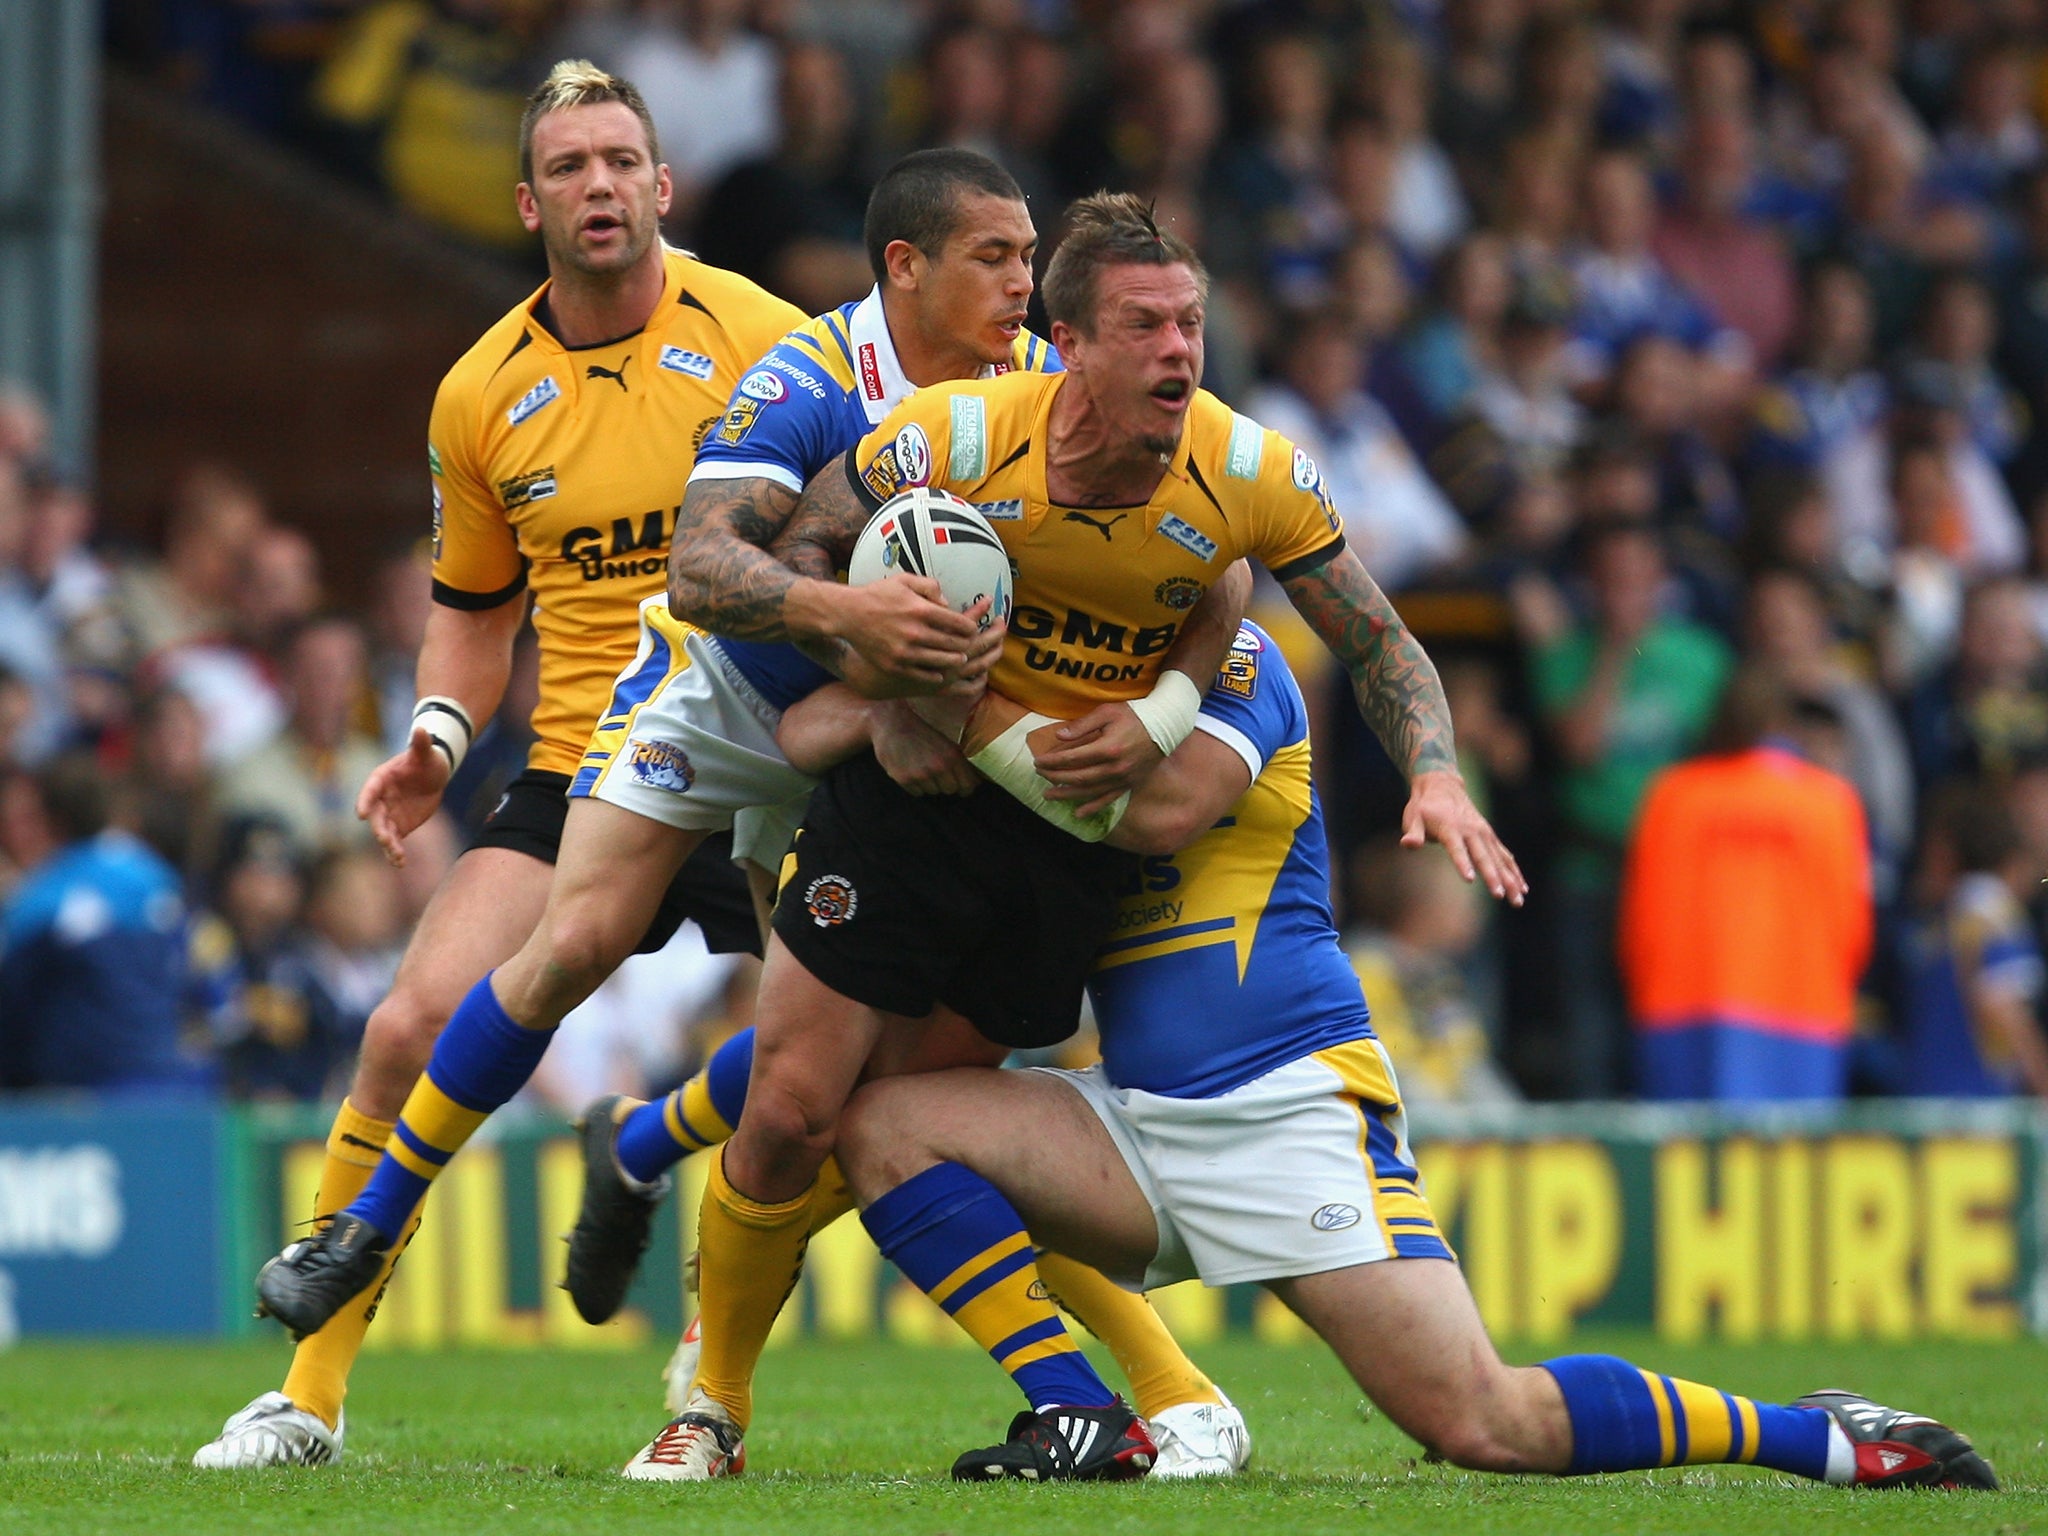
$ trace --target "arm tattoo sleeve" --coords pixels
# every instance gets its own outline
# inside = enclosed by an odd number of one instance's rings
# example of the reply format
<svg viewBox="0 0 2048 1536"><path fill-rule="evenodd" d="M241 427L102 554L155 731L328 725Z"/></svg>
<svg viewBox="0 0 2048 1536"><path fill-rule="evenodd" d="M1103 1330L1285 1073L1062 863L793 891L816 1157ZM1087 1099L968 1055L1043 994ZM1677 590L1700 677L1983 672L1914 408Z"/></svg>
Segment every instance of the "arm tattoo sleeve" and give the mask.
<svg viewBox="0 0 2048 1536"><path fill-rule="evenodd" d="M1295 607L1345 664L1362 714L1396 764L1410 780L1427 771L1458 771L1449 709L1435 666L1356 556L1347 548L1323 566L1288 580L1284 586Z"/></svg>
<svg viewBox="0 0 2048 1536"><path fill-rule="evenodd" d="M854 492L843 455L830 462L812 478L783 529L770 546L775 557L800 574L830 581L845 567L857 538L873 512Z"/></svg>
<svg viewBox="0 0 2048 1536"><path fill-rule="evenodd" d="M768 547L784 526L797 499L788 489L762 477L694 482L687 488L671 545L668 574L668 601L672 614L719 634L752 641L789 639L782 617L783 597L799 576L768 552Z"/></svg>

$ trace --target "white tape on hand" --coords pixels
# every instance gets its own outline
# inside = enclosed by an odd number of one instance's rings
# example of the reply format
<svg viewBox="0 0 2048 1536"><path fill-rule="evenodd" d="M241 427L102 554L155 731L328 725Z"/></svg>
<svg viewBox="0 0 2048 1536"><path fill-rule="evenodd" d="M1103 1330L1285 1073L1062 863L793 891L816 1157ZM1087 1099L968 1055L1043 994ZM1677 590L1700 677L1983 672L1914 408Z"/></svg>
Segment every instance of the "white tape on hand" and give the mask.
<svg viewBox="0 0 2048 1536"><path fill-rule="evenodd" d="M1186 674L1172 668L1163 672L1152 690L1146 697L1129 701L1130 706L1163 756L1170 756L1192 732L1202 703L1203 693Z"/></svg>
<svg viewBox="0 0 2048 1536"><path fill-rule="evenodd" d="M1085 819L1075 814L1075 803L1048 799L1049 783L1037 772L1028 738L1035 729L1059 723L1044 714L1027 713L969 759L973 767L1044 819L1083 841L1098 842L1112 832L1128 808L1130 797L1127 791L1103 810Z"/></svg>

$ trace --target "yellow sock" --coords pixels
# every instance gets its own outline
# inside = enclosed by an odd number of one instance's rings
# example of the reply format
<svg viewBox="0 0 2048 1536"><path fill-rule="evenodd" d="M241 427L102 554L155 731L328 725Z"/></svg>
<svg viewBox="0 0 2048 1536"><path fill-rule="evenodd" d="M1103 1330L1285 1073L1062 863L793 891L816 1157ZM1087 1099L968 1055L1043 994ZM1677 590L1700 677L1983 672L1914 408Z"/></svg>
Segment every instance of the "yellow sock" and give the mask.
<svg viewBox="0 0 2048 1536"><path fill-rule="evenodd" d="M752 1377L769 1334L800 1273L810 1230L810 1212L816 1184L785 1204L763 1205L737 1192L726 1178L722 1153L713 1159L700 1211L699 1244L699 1300L703 1342L695 1387L725 1408L742 1429L750 1422Z"/></svg>
<svg viewBox="0 0 2048 1536"><path fill-rule="evenodd" d="M1145 1297L1121 1288L1098 1272L1063 1255L1042 1251L1038 1257L1038 1271L1058 1301L1110 1349L1129 1382L1136 1411L1144 1417L1183 1403L1221 1403L1222 1397L1211 1380L1187 1357Z"/></svg>
<svg viewBox="0 0 2048 1536"><path fill-rule="evenodd" d="M814 1235L857 1207L857 1203L840 1170L835 1158L829 1158L821 1167L813 1192L809 1210L808 1233Z"/></svg>
<svg viewBox="0 0 2048 1536"><path fill-rule="evenodd" d="M410 1221L375 1282L336 1314L327 1325L297 1345L282 1391L300 1409L316 1414L331 1428L338 1422L346 1392L348 1375L358 1354L377 1299L393 1266L418 1223ZM349 1204L365 1187L391 1134L394 1123L364 1115L345 1098L329 1132L315 1208L316 1218L325 1218Z"/></svg>

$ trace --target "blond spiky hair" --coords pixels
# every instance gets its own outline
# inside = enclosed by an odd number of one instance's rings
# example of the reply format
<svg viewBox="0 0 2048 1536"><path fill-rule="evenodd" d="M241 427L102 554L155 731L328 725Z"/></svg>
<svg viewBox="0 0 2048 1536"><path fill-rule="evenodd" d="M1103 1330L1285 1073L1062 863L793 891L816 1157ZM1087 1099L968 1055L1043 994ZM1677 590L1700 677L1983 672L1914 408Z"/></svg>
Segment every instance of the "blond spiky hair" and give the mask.
<svg viewBox="0 0 2048 1536"><path fill-rule="evenodd" d="M532 183L532 138L537 121L551 111L615 101L630 109L643 125L652 162L661 162L655 126L648 107L637 88L623 78L612 75L585 58L559 60L527 99L520 127L521 180Z"/></svg>

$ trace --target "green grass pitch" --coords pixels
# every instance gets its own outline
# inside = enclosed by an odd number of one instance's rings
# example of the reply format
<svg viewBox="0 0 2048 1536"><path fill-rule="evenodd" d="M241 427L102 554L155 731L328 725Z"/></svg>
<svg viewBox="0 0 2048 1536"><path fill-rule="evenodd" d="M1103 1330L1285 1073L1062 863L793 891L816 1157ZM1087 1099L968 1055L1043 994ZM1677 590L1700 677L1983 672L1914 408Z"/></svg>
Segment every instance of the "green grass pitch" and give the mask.
<svg viewBox="0 0 2048 1536"><path fill-rule="evenodd" d="M1414 1444L1361 1406L1360 1395L1325 1352L1235 1340L1201 1349L1202 1360L1247 1411L1258 1447L1255 1471L1229 1485L957 1486L943 1479L956 1451L997 1438L1015 1406L1010 1388L973 1352L880 1345L803 1345L773 1352L763 1366L747 1476L707 1487L626 1484L614 1470L661 1422L658 1352L371 1354L355 1375L348 1460L319 1472L199 1473L187 1465L191 1451L254 1392L276 1384L286 1356L281 1345L27 1345L0 1357L0 1531L146 1533L231 1532L408 1533L662 1533L667 1536L1042 1532L1395 1536L1399 1533L1898 1532L2048 1533L2048 1346L1673 1346L1605 1336L1577 1346L1614 1349L1661 1369L1769 1399L1836 1384L1951 1419L1971 1433L2007 1482L2005 1494L1870 1494L1818 1487L1764 1472L1710 1467L1578 1480L1488 1478L1419 1462Z"/></svg>

